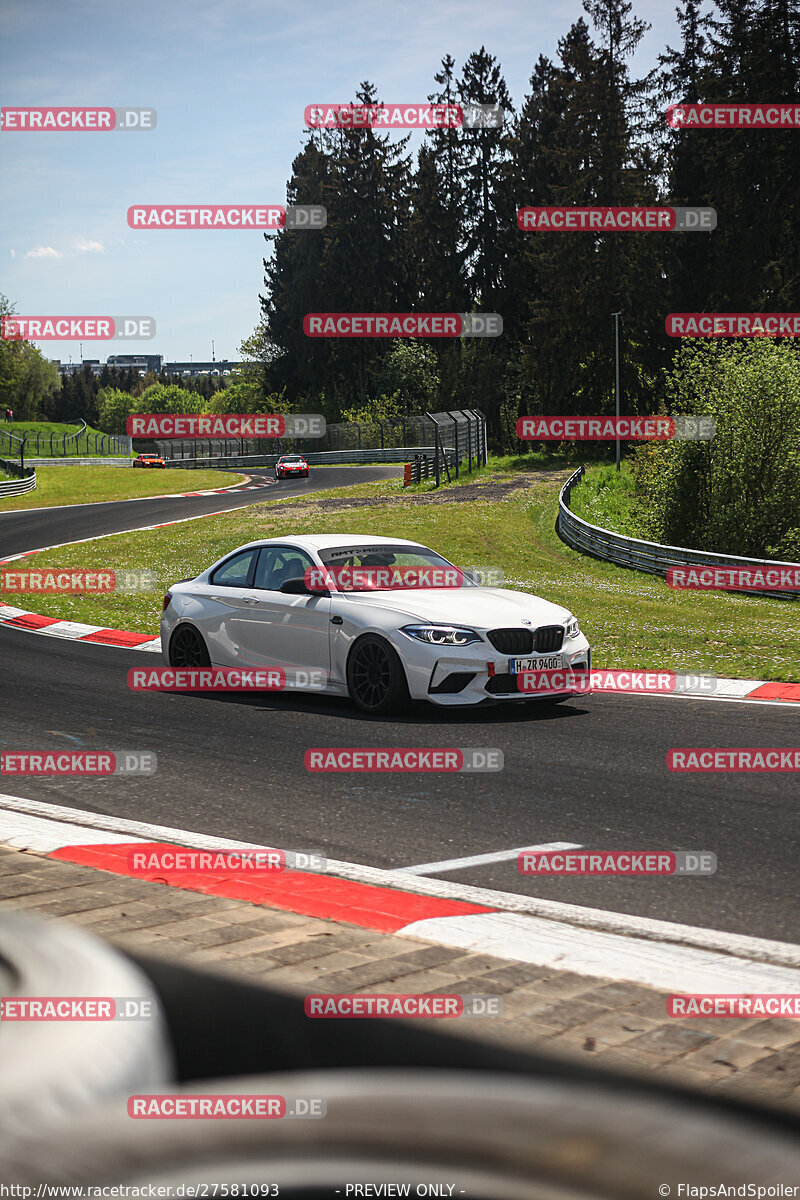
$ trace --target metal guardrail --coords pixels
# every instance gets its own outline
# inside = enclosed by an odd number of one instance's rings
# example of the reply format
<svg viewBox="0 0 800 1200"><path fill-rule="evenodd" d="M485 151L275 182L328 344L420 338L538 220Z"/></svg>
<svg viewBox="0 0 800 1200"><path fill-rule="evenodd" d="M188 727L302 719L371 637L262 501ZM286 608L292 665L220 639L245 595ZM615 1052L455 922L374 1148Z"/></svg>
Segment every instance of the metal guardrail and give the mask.
<svg viewBox="0 0 800 1200"><path fill-rule="evenodd" d="M586 471L582 465L564 484L559 494L556 530L561 540L572 548L620 566L665 577L668 568L696 564L720 566L800 569L800 564L727 555L656 543L629 537L590 524L572 512L569 507L571 491ZM752 590L742 589L740 593L791 600L800 598L800 592Z"/></svg>
<svg viewBox="0 0 800 1200"><path fill-rule="evenodd" d="M33 490L37 487L36 470L26 470L22 478L0 482L0 499L10 496L16 496L21 495Z"/></svg>

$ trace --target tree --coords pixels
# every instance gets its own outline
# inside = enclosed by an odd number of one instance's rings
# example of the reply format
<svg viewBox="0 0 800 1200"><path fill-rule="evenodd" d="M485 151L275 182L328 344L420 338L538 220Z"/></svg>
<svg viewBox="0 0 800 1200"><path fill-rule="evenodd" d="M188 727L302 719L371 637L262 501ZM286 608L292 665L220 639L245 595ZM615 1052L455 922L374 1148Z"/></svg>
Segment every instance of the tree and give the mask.
<svg viewBox="0 0 800 1200"><path fill-rule="evenodd" d="M11 408L17 420L33 421L52 416L60 386L58 370L54 363L44 357L40 350L31 341L16 338L7 340L3 337L0 341L0 408ZM16 313L16 306L5 296L0 293L0 321L13 317Z"/></svg>

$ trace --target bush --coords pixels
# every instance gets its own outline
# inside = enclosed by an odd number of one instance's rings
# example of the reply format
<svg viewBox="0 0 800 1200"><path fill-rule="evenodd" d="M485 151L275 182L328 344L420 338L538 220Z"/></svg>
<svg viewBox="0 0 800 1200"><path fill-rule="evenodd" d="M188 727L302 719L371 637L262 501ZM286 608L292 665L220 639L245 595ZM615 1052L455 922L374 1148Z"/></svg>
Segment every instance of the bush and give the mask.
<svg viewBox="0 0 800 1200"><path fill-rule="evenodd" d="M637 496L647 511L647 536L662 542L726 554L760 557L796 558L800 549L800 350L792 344L760 339L744 342L691 341L680 349L665 382L669 411L712 415L716 421L716 436L709 442L649 443L637 450L632 462Z"/></svg>

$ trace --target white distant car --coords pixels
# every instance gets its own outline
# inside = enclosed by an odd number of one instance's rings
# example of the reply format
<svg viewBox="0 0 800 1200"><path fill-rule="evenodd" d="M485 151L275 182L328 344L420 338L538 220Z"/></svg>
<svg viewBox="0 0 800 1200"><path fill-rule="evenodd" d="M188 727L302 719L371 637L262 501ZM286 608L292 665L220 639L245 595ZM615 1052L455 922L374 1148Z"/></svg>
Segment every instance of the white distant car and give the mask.
<svg viewBox="0 0 800 1200"><path fill-rule="evenodd" d="M279 665L301 679L315 672L327 694L348 696L364 711L379 716L400 708L408 698L452 706L531 700L533 695L519 690L517 676L529 670L591 670L590 647L569 610L529 593L479 586L466 577L456 586L384 586L388 574L443 571L451 578L459 570L431 549L410 541L357 534L276 538L254 542L236 549L192 580L175 583L165 597L160 629L164 660L173 667L216 666L261 669ZM543 696L550 701L568 699L574 690Z"/></svg>

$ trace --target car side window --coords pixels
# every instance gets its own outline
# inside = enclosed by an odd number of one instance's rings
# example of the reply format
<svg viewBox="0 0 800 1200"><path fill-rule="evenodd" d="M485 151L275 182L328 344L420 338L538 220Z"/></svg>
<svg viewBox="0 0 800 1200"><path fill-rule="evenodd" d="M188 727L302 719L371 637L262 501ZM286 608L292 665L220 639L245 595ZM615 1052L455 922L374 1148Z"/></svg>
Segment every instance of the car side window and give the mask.
<svg viewBox="0 0 800 1200"><path fill-rule="evenodd" d="M286 580L303 576L307 569L315 567L314 563L308 555L291 547L262 547L254 576L253 588L277 592Z"/></svg>
<svg viewBox="0 0 800 1200"><path fill-rule="evenodd" d="M256 549L250 549L234 555L219 567L211 577L211 583L217 586L235 587L244 588L248 586L248 581L251 569L256 553Z"/></svg>

